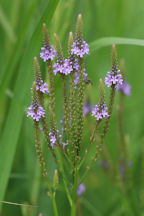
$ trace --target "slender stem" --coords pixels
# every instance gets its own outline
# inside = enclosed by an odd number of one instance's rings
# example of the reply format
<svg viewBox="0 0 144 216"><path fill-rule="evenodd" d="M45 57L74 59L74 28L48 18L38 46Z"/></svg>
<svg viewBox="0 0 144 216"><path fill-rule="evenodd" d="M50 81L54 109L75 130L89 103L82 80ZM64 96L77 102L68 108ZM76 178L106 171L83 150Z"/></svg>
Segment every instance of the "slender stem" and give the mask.
<svg viewBox="0 0 144 216"><path fill-rule="evenodd" d="M108 112L109 116L105 121L105 122L102 134L101 135L101 143L99 144L103 145L104 139L105 136L108 131L109 127L109 124L113 108L114 99L115 93L115 85L113 85L111 89L110 99L109 103Z"/></svg>
<svg viewBox="0 0 144 216"><path fill-rule="evenodd" d="M77 155L77 159L79 159L80 149L81 142L82 138L83 126L83 119L84 121L83 115L83 111L84 95L84 84L83 67L83 58L80 58L78 59L79 63L79 75L78 92L78 99L77 116L77 142L75 148L76 146Z"/></svg>
<svg viewBox="0 0 144 216"><path fill-rule="evenodd" d="M59 146L57 149L57 153L59 161L59 165L61 173L63 178L64 186L66 192L70 205L71 207L72 205L72 201L69 189L68 188L67 181L65 175L63 166L62 161L61 154L60 153Z"/></svg>
<svg viewBox="0 0 144 216"><path fill-rule="evenodd" d="M74 175L74 181L72 193L72 199L73 199L71 211L71 216L76 216L76 207L77 193L77 188L78 174L78 170L76 167L75 169L74 172L75 170Z"/></svg>
<svg viewBox="0 0 144 216"><path fill-rule="evenodd" d="M70 82L70 114L71 128L70 132L72 145L73 150L74 150L76 143L77 136L76 135L76 119L77 115L76 108L75 95L74 80L74 72L70 74L70 79L71 77ZM72 153L74 152L76 151L72 151Z"/></svg>
<svg viewBox="0 0 144 216"><path fill-rule="evenodd" d="M55 215L56 216L60 215L58 213L56 202L54 197L52 200L53 204L53 207Z"/></svg>
<svg viewBox="0 0 144 216"><path fill-rule="evenodd" d="M63 99L64 113L64 122L65 120L64 124L64 128L66 131L67 136L68 138L69 130L69 111L68 104L67 91L66 82L66 78L64 74L61 74L62 87L63 91Z"/></svg>
<svg viewBox="0 0 144 216"><path fill-rule="evenodd" d="M123 102L124 96L122 92L120 92L119 99L118 115L118 124L119 128L118 126L119 131L120 147L120 152L122 153L119 155L123 157L121 158L119 158L123 160L123 163L126 169L127 169L127 154L126 145L124 137L123 124Z"/></svg>
<svg viewBox="0 0 144 216"><path fill-rule="evenodd" d="M40 143L40 139L39 130L38 122L34 121L35 130L36 140L36 145L35 143L37 155L41 166L43 173L43 177L44 175L47 184L51 199L52 199L53 207L55 215L56 216L58 216L58 212L57 207L55 200L55 196L54 196L50 185L48 179L48 175L46 170L46 166L43 155Z"/></svg>

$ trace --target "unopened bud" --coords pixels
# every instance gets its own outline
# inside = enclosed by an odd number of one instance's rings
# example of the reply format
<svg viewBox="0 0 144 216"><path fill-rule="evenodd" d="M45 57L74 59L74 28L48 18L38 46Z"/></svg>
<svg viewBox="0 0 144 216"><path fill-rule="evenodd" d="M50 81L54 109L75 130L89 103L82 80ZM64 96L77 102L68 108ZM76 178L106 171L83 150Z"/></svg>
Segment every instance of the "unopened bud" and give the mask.
<svg viewBox="0 0 144 216"><path fill-rule="evenodd" d="M79 14L77 19L76 28L76 39L82 39L82 16L83 15Z"/></svg>
<svg viewBox="0 0 144 216"><path fill-rule="evenodd" d="M59 182L58 177L58 171L56 169L54 172L53 183L53 187L55 192L56 191L58 184L58 180Z"/></svg>

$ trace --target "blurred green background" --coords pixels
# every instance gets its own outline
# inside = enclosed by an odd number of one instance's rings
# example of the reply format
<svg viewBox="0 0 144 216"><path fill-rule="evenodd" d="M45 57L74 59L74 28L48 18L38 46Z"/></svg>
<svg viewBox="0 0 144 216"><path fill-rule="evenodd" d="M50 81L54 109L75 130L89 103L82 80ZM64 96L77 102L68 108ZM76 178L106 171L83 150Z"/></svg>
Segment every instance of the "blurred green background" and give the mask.
<svg viewBox="0 0 144 216"><path fill-rule="evenodd" d="M30 89L33 78L33 56L39 57L40 48L42 44L41 24L45 21L52 36L55 31L58 35L63 45L65 56L67 51L67 40L69 31L74 31L77 15L82 12L83 18L84 39L89 43L103 37L119 37L144 39L144 0L101 0L60 0L30 0L1 0L0 3L0 200L1 214L5 216L12 215L18 216L35 215L42 213L49 216L53 215L51 202L47 194L46 186L41 177L39 166L37 162L34 145L34 133L31 119L27 119L25 108L30 105L31 98ZM131 172L132 192L134 195L134 206L135 212L130 209L132 205L127 204L127 200L120 190L107 178L96 162L85 180L87 190L80 199L81 205L81 215L109 216L130 215L144 215L144 174L142 157L144 157L142 150L144 143L142 140L144 133L144 47L140 47L127 45L117 45L119 59L124 58L126 66L126 78L132 86L132 96L125 98L124 113L124 125L125 133L129 141L128 144L129 160L133 162L133 166L130 168ZM91 98L93 104L98 103L98 80L105 77L106 72L110 70L110 47L105 47L94 52L86 58L86 69L88 76L92 81ZM118 96L115 103L113 116L110 125L110 129L106 139L106 144L115 165L118 161L118 128L116 107L118 102ZM59 189L56 199L57 199L59 212L61 216L69 215L69 207L64 193ZM57 77L55 81L56 91L57 116L58 122L62 117L62 103L60 98L61 92L61 86ZM38 206L37 208L31 208L1 203L3 200L11 202L30 204ZM50 178L52 179L54 164L49 155L48 157L48 166ZM90 135L89 130L85 135L84 144L86 145ZM40 59L41 69L44 73L46 68ZM108 99L109 90L105 94Z"/></svg>

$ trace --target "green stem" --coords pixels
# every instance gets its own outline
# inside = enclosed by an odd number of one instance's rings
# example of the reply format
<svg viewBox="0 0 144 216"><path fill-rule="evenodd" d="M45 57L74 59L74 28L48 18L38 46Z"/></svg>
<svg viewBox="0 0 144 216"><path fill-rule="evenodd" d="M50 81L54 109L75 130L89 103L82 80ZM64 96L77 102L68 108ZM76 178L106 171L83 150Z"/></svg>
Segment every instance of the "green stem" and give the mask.
<svg viewBox="0 0 144 216"><path fill-rule="evenodd" d="M70 114L71 128L70 132L72 145L73 150L74 150L76 143L77 136L76 135L76 114L77 116L76 110L75 95L74 80L74 71L72 74L71 72L70 79L71 77L70 82L71 80L70 85Z"/></svg>
<svg viewBox="0 0 144 216"><path fill-rule="evenodd" d="M67 181L65 175L63 166L62 161L61 155L59 150L59 146L57 149L57 153L59 161L60 172L61 172L63 178L64 186L66 193L67 196L70 204L71 207L72 205L72 201L69 189L68 188Z"/></svg>
<svg viewBox="0 0 144 216"><path fill-rule="evenodd" d="M77 188L78 174L78 170L79 169L75 168L74 177L74 181L72 193L72 201L73 199L71 211L71 216L76 216L76 207L77 193Z"/></svg>
<svg viewBox="0 0 144 216"><path fill-rule="evenodd" d="M64 127L66 131L67 137L68 139L69 135L68 137L69 131L69 112L68 103L67 92L66 83L66 79L65 75L61 74L62 87L63 91L63 99L64 113L64 122L65 120L64 125Z"/></svg>
<svg viewBox="0 0 144 216"><path fill-rule="evenodd" d="M45 178L47 185L50 195L51 198L53 203L53 207L55 215L56 216L58 216L58 212L55 200L55 198L52 191L51 187L48 180L48 174L47 176L46 166L43 155L40 143L40 139L39 130L38 122L34 121L35 130L36 140L36 145L35 143L37 155L43 172L43 175Z"/></svg>
<svg viewBox="0 0 144 216"><path fill-rule="evenodd" d="M77 142L75 148L76 146L77 155L77 159L79 159L80 149L81 142L82 138L83 126L84 117L83 119L83 111L84 95L84 84L83 67L83 58L80 58L78 59L79 63L79 75L78 92L78 99L77 116Z"/></svg>

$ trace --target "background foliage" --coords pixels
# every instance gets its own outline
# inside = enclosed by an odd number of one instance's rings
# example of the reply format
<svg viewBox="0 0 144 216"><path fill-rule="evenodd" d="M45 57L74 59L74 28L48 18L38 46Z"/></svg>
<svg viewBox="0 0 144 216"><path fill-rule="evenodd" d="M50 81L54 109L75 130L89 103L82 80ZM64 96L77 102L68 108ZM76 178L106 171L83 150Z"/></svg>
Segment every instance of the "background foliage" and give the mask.
<svg viewBox="0 0 144 216"><path fill-rule="evenodd" d="M35 154L33 129L31 120L27 119L25 109L30 103L30 89L33 77L33 69L32 62L35 55L39 57L40 48L42 44L41 23L46 22L52 35L55 31L59 36L64 48L65 56L67 49L67 40L69 31L74 31L76 19L78 13L83 13L84 31L84 37L87 42L90 43L102 37L119 37L144 39L144 4L143 0L106 0L68 0L48 0L33 0L29 1L23 0L1 0L0 3L0 201L4 200L19 203L27 203L39 206L36 208L30 208L0 203L2 215L13 215L17 216L34 215L41 212L45 215L53 215L51 203L47 195L46 187L40 174L40 171ZM142 138L144 134L144 111L143 88L144 76L143 69L144 47L130 46L125 40L125 45L117 45L119 59L124 57L126 65L126 78L132 86L132 96L125 98L124 115L124 124L125 132L129 140L129 160L133 162L131 169L131 180L133 183L133 191L136 202L134 208L138 210L137 202L143 210L144 204L142 197L144 188L143 183L144 170L142 168L142 144ZM125 197L120 190L115 187L104 174L96 162L85 181L87 190L80 200L82 215L89 215L102 216L109 215L113 216L124 215L132 215L130 208L126 201ZM105 46L107 38L103 46L100 46L96 51L91 44L91 50L95 50L86 60L86 67L89 79L92 79L91 98L93 104L98 103L98 80L105 77L107 71L110 70L110 47ZM117 100L116 99L115 108L106 140L106 144L115 164L118 160L117 116L116 107ZM65 195L60 189L57 195L58 207L61 215L67 215L68 205ZM59 80L55 80L56 89L57 117L59 121L62 117L62 103L59 96L61 95L61 86ZM54 165L49 155L48 158L49 175L52 179ZM86 131L84 145L88 144L87 143L90 132ZM45 71L44 64L40 61L43 72ZM143 41L138 42L143 45Z"/></svg>

